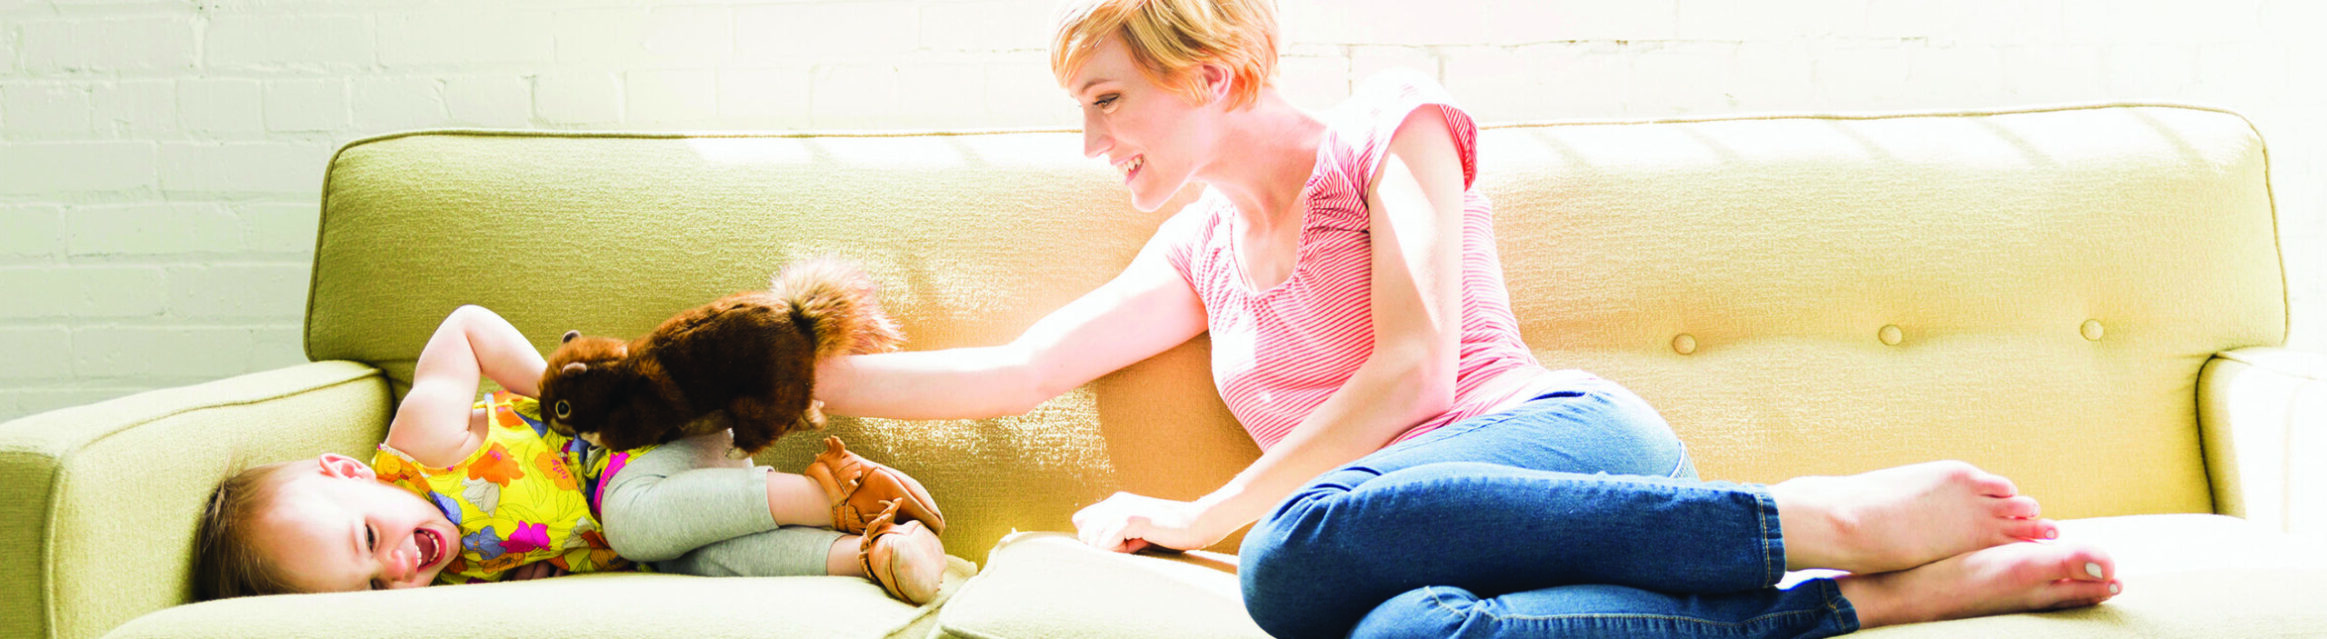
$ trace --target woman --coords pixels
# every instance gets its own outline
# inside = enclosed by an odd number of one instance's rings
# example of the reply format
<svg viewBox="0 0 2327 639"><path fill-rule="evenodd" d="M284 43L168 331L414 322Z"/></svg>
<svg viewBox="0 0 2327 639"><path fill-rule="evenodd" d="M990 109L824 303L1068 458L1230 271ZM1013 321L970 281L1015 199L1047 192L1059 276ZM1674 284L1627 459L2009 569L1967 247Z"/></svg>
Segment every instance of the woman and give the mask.
<svg viewBox="0 0 2327 639"><path fill-rule="evenodd" d="M1087 153L1119 167L1138 209L1153 211L1191 180L1205 185L1202 197L1165 223L1120 276L1037 322L1006 346L851 357L820 371L818 394L832 413L922 419L1009 415L1210 331L1216 387L1265 454L1225 485L1192 503L1119 493L1074 515L1081 540L1107 550L1204 547L1257 520L1239 555L1247 608L1275 636L1619 635L1826 636L1879 625L2099 603L2119 590L2108 555L2093 547L2025 541L2054 538L2058 529L2006 480L1959 462L1935 462L1848 476L1803 478L1768 486L1702 482L1664 421L1632 392L1582 372L1544 369L1519 340L1494 250L1488 203L1473 190L1475 125L1421 76L1392 74L1369 81L1339 110L1314 115L1288 104L1270 85L1278 36L1268 0L1085 0L1065 13L1052 49L1053 71L1083 112ZM1847 570L1851 575L1774 588L1786 569Z"/></svg>

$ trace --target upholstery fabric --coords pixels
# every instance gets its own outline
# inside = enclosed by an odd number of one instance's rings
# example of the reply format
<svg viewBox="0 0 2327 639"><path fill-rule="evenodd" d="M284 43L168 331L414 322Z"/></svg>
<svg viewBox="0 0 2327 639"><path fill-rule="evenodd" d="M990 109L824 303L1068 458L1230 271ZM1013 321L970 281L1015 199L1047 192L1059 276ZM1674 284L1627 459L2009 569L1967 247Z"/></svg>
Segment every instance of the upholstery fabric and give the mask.
<svg viewBox="0 0 2327 639"><path fill-rule="evenodd" d="M1076 639L1092 636L1094 628L1107 628L1106 636L1123 638L1268 637L1243 611L1233 555L1206 552L1119 554L1097 550L1064 533L1021 533L1008 537L988 555L991 563L965 586L938 616L938 636L967 638Z"/></svg>
<svg viewBox="0 0 2327 639"><path fill-rule="evenodd" d="M506 639L653 636L719 638L814 637L876 637L883 629L904 627L918 621L923 610L891 598L870 581L848 577L722 578L630 573L601 573L535 581L446 586L373 593L308 594L233 599L176 607L135 620L108 635L118 639L153 637L264 637L330 639L355 635L391 637L501 637ZM319 623L311 615L314 610L331 610L329 623Z"/></svg>
<svg viewBox="0 0 2327 639"><path fill-rule="evenodd" d="M323 362L263 372L198 385L154 391L103 403L41 414L0 425L0 485L8 488L0 504L0 612L0 636L93 638L138 615L186 601L192 594L193 536L212 487L241 467L313 456L325 451L360 455L383 436L389 408L386 385L376 369L346 362Z"/></svg>
<svg viewBox="0 0 2327 639"><path fill-rule="evenodd" d="M1118 490L1186 500L1220 485L1259 454L1213 393L1202 337L1011 418L920 422L835 418L829 428L854 450L918 477L945 507L949 553L991 565L945 606L914 611L859 580L712 580L616 575L403 593L279 597L185 606L191 537L202 499L232 459L255 463L371 449L434 326L458 304L483 304L510 319L545 352L566 329L634 337L679 310L765 281L787 261L821 253L856 259L876 277L913 350L997 344L1118 272L1169 212L1133 212L1108 166L1082 157L1075 131L860 134L659 134L431 131L353 141L328 168L305 333L310 364L27 417L0 426L0 561L0 635L86 639L117 628L122 636L426 634L451 627L418 611L538 606L541 618L510 622L516 634L960 636L1241 635L1249 630L1223 573L1176 558L1095 556L1053 536L1007 537L1016 531L1071 530L1071 513ZM2284 496L2325 489L2323 471L2285 459L2289 439L2321 438L2318 369L2276 352L2287 331L2286 295L2263 142L2242 117L2199 107L2117 105L1968 113L1510 124L1482 128L1479 187L1495 204L1499 250L1524 339L1549 367L1586 369L1630 387L1664 412L1708 478L1765 482L1950 457L2010 476L2054 518L2133 541L2117 550L2132 590L2104 608L1883 630L1973 636L2268 635L2280 620L2315 624L2327 563L2302 553L2247 552L2291 539L2269 531L2325 513ZM1109 587L1147 593L1182 607L1072 614L1058 603L1107 596ZM821 437L790 437L758 458L782 471L802 468ZM2256 522L2167 514L2254 514Z"/></svg>
<svg viewBox="0 0 2327 639"><path fill-rule="evenodd" d="M2327 551L2239 519L2216 515L2145 515L2064 521L2062 538L2096 543L2112 550L2126 593L2102 607L1882 628L1851 635L1873 639L2020 637L2135 638L2139 637L2234 638L2305 635L2327 627L2327 610L2315 605L2327 588L2316 583L2327 564ZM1119 555L1092 550L1064 533L1014 535L993 551L990 563L939 613L939 637L1063 638L1089 636L1096 627L1115 637L1264 637L1241 612L1233 564L1220 565L1216 556Z"/></svg>
<svg viewBox="0 0 2327 639"><path fill-rule="evenodd" d="M2327 505L2317 498L2327 487L2327 471L2314 461L2295 459L2295 450L2317 451L2327 444L2327 355L2275 348L2259 347L2224 352L2209 362L2199 381L2200 420L2204 428L2205 453L2218 512L2243 517L2269 528L2281 530L2320 530L2327 522ZM2312 495L2311 499L2297 500L2295 495Z"/></svg>
<svg viewBox="0 0 2327 639"><path fill-rule="evenodd" d="M2060 517L2212 511L2193 392L2198 370L2215 351L2281 342L2288 322L2262 147L2251 125L2235 115L2183 107L2108 107L1991 114L1856 118L1814 117L1488 127L1481 135L1481 190L1495 202L1504 267L1525 339L1548 366L1584 368L1631 387L1665 411L1710 478L1767 482L1802 473L1844 473L1935 458L1965 458L2011 477ZM308 335L310 357L378 363L401 386L433 322L461 302L493 306L545 347L566 330L635 336L679 309L762 282L782 263L813 253L842 253L872 269L914 349L996 344L1120 270L1167 212L1137 214L1071 132L892 136L614 136L450 132L351 143L334 162L327 185ZM1073 509L1121 486L1174 482L1133 475L1158 459L1233 460L1205 467L1229 473L1256 454L1209 392L1146 392L1153 387L1208 389L1207 368L1187 361L1134 369L1019 418L955 423L837 423L835 432L929 483L967 525L947 536L962 547L989 547L1010 527L1059 528ZM1126 448L1112 434L1148 426L1133 414L1206 447ZM782 470L804 464L815 438L795 438L762 457ZM2068 450L2120 463L2072 471L2053 459Z"/></svg>
<svg viewBox="0 0 2327 639"><path fill-rule="evenodd" d="M2107 547L2117 561L2125 593L2100 606L2039 614L2024 614L1879 628L1852 635L1866 639L1929 639L1975 637L2120 638L2171 637L2192 639L2317 636L2327 625L2326 586L2319 583L2327 573L2327 551L2246 521L2220 515L2147 515L2062 521L2062 538L2085 540Z"/></svg>

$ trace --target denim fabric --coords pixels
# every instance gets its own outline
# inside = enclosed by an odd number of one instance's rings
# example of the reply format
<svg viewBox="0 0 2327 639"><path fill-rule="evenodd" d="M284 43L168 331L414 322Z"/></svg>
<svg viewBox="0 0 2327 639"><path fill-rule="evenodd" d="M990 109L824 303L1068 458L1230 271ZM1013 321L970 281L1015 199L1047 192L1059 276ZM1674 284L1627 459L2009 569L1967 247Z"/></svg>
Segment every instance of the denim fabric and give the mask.
<svg viewBox="0 0 2327 639"><path fill-rule="evenodd" d="M1242 588L1248 610L1263 629L1278 637L1820 637L1856 630L1856 615L1830 580L1809 580L1784 591L1773 587L1784 574L1784 549L1774 503L1764 486L1698 481L1688 455L1661 417L1640 398L1611 382L1577 374L1559 389L1505 411L1469 419L1374 453L1310 482L1253 527L1240 552Z"/></svg>

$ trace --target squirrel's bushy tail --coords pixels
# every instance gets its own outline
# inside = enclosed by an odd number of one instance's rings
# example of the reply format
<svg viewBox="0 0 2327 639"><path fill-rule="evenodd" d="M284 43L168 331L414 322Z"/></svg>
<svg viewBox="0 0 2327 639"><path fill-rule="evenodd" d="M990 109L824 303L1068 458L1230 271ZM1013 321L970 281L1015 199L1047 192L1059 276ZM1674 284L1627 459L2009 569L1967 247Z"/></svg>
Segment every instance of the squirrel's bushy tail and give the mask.
<svg viewBox="0 0 2327 639"><path fill-rule="evenodd" d="M876 283L863 271L836 258L820 257L801 261L786 267L771 280L771 294L790 303L793 322L812 334L815 345L815 358L820 361L833 356L883 352L895 349L902 340L898 327L880 308Z"/></svg>

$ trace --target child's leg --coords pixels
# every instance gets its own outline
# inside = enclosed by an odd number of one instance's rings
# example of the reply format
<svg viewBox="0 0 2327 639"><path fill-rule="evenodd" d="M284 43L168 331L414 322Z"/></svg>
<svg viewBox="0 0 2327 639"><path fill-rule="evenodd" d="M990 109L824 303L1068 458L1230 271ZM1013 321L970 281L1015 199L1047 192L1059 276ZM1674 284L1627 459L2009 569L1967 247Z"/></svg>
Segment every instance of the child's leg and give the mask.
<svg viewBox="0 0 2327 639"><path fill-rule="evenodd" d="M798 525L826 527L833 523L831 501L822 487L806 476L790 473L770 472L765 476L766 492L766 506L776 522L785 525Z"/></svg>
<svg viewBox="0 0 2327 639"><path fill-rule="evenodd" d="M651 562L652 567L660 572L705 576L802 576L851 575L863 572L857 567L855 538L829 529L800 526L784 526L707 543L669 559ZM847 554L846 572L832 572L829 558L845 542Z"/></svg>
<svg viewBox="0 0 2327 639"><path fill-rule="evenodd" d="M731 439L724 431L669 442L634 457L609 481L601 507L602 525L609 545L623 557L642 562L668 561L708 544L737 537L776 530L780 524L771 514L769 503L769 468L753 466L748 460L727 459Z"/></svg>

